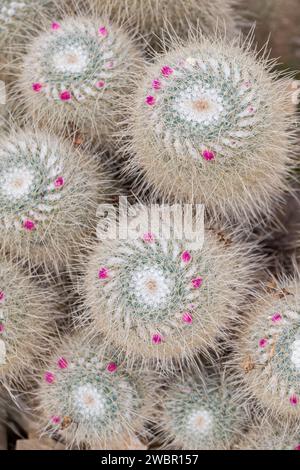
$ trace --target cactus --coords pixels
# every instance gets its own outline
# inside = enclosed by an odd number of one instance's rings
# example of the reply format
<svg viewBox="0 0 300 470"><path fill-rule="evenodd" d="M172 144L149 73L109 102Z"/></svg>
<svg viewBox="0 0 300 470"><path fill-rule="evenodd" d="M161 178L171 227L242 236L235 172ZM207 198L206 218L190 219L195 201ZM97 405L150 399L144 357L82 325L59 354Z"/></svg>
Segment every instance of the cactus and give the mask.
<svg viewBox="0 0 300 470"><path fill-rule="evenodd" d="M2 259L0 263L0 381L7 385L16 384L23 385L29 375L37 365L37 361L42 359L48 349L55 322L58 314L54 291L41 285L19 266Z"/></svg>
<svg viewBox="0 0 300 470"><path fill-rule="evenodd" d="M137 181L143 180L153 191L167 198L200 202L205 204L209 212L215 216L245 223L271 214L288 185L287 178L292 160L291 150L294 144L293 115L294 109L291 105L291 93L288 88L288 80L272 70L269 62L250 50L251 43L240 44L237 40L229 44L220 39L206 39L200 36L182 46L174 44L170 52L157 57L154 64L149 65L143 81L137 83L137 90L133 99L130 122L131 137L123 149L129 154L127 175L136 176Z"/></svg>
<svg viewBox="0 0 300 470"><path fill-rule="evenodd" d="M112 448L119 440L143 432L143 421L142 412L144 400L143 391L138 379L133 375L129 375L121 364L116 362L114 356L100 348L97 341L89 342L81 336L63 338L63 343L49 361L47 371L38 379L39 385L36 394L38 405L37 409L43 430L47 435L58 434L70 447L80 447L84 445L91 447Z"/></svg>
<svg viewBox="0 0 300 470"><path fill-rule="evenodd" d="M272 293L268 293L258 302L250 306L248 315L245 320L245 324L241 326L239 335L235 345L235 358L234 362L237 369L241 393L254 397L259 400L260 404L267 408L267 414L276 417L278 413L282 417L300 418L300 298L299 281L295 279L291 281L286 280L281 282L277 287L272 287Z"/></svg>
<svg viewBox="0 0 300 470"><path fill-rule="evenodd" d="M102 331L108 343L112 342L127 358L129 363L138 361L171 367L179 361L192 363L195 352L200 351L208 355L219 347L216 338L225 337L231 322L238 314L238 310L250 289L252 273L255 263L248 247L233 241L231 246L225 246L212 231L207 230L203 249L191 251L184 242L160 239L153 233L148 233L136 240L102 241L94 248L86 264L86 273L84 282L80 281L80 286L92 321L91 330L97 334ZM82 324L86 325L86 311L81 318Z"/></svg>
<svg viewBox="0 0 300 470"><path fill-rule="evenodd" d="M247 411L243 406L237 406L232 396L233 390L228 382L219 376L213 374L207 376L204 381L192 376L179 377L173 380L169 386L164 392L160 391L160 401L161 411L157 417L158 426L164 443L162 447L189 450L229 450L242 434L245 426Z"/></svg>
<svg viewBox="0 0 300 470"><path fill-rule="evenodd" d="M77 244L93 228L97 204L105 194L108 183L108 177L104 171L97 173L97 166L90 157L73 148L53 135L31 130L14 129L0 142L0 169L1 185L0 189L1 225L0 241L2 252L6 251L29 260L33 265L57 271L68 264Z"/></svg>
<svg viewBox="0 0 300 470"><path fill-rule="evenodd" d="M120 115L120 105L126 100L131 88L133 78L140 68L141 55L132 38L120 27L111 23L106 17L88 16L65 16L61 22L46 21L41 33L37 35L32 35L25 58L21 57L21 63L17 73L16 93L21 95L20 108L33 117L36 122L61 132L71 128L103 140L107 139L112 144L112 134L124 116Z"/></svg>
<svg viewBox="0 0 300 470"><path fill-rule="evenodd" d="M235 14L232 7L234 2L230 0L165 0L158 2L154 0L94 0L95 7L103 9L108 7L114 19L124 18L143 35L150 44L155 47L159 47L160 41L166 29L182 38L186 38L189 31L193 28L198 27L206 34L214 33L217 29L224 34L225 32L228 37L232 36L236 33L235 22Z"/></svg>
<svg viewBox="0 0 300 470"><path fill-rule="evenodd" d="M242 450L300 450L300 432L299 427L295 426L295 423L284 423L276 421L266 421L264 420L260 423L253 423L249 430L242 440L237 445L237 449Z"/></svg>

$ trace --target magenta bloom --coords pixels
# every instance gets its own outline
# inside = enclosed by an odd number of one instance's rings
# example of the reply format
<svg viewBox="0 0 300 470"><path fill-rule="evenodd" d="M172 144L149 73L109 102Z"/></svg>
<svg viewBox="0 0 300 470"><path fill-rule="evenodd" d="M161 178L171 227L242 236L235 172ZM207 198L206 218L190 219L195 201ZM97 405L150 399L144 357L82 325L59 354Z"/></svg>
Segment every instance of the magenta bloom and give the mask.
<svg viewBox="0 0 300 470"><path fill-rule="evenodd" d="M187 312L183 314L182 319L183 322L188 324L192 324L193 320L193 318L191 314Z"/></svg>
<svg viewBox="0 0 300 470"><path fill-rule="evenodd" d="M37 82L38 83L33 83L32 86L33 91L38 92L40 92L42 88L42 84Z"/></svg>
<svg viewBox="0 0 300 470"><path fill-rule="evenodd" d="M71 100L71 94L70 92L66 90L66 91L61 92L60 97L61 100L63 101L67 101Z"/></svg>
<svg viewBox="0 0 300 470"><path fill-rule="evenodd" d="M158 345L162 343L163 341L163 337L159 334L157 333L152 336L152 342L154 345Z"/></svg>
<svg viewBox="0 0 300 470"><path fill-rule="evenodd" d="M53 30L57 30L61 28L61 25L59 23L55 22L53 22L51 26L52 31Z"/></svg>
<svg viewBox="0 0 300 470"><path fill-rule="evenodd" d="M150 105L150 106L154 105L156 101L154 96L153 96L150 95L146 97L146 104Z"/></svg>
<svg viewBox="0 0 300 470"><path fill-rule="evenodd" d="M64 178L62 177L58 177L55 181L55 187L58 188L62 187L64 184Z"/></svg>
<svg viewBox="0 0 300 470"><path fill-rule="evenodd" d="M214 160L215 158L215 153L212 151L208 150L204 150L202 153L202 155L204 159L204 160L209 161Z"/></svg>
<svg viewBox="0 0 300 470"><path fill-rule="evenodd" d="M51 384L55 381L55 377L53 373L49 372L46 372L44 376L45 381L49 384Z"/></svg>
<svg viewBox="0 0 300 470"><path fill-rule="evenodd" d="M195 289L197 289L201 287L203 283L203 278L199 277L200 278L196 278L192 280L192 284Z"/></svg>
<svg viewBox="0 0 300 470"><path fill-rule="evenodd" d="M171 75L174 71L171 67L167 66L163 66L161 70L162 75L165 77L167 77Z"/></svg>
<svg viewBox="0 0 300 470"><path fill-rule="evenodd" d="M68 368L68 362L64 357L60 357L62 358L59 358L58 363L57 363L59 368L61 369L65 369Z"/></svg>
<svg viewBox="0 0 300 470"><path fill-rule="evenodd" d="M98 275L99 279L107 279L109 274L109 272L107 268L104 267L99 270Z"/></svg>
<svg viewBox="0 0 300 470"><path fill-rule="evenodd" d="M192 257L189 251L185 251L184 253L183 251L182 258L181 256L183 262L185 263L189 263L190 262Z"/></svg>
<svg viewBox="0 0 300 470"><path fill-rule="evenodd" d="M117 371L117 364L113 362L112 362L108 364L107 369L108 372L113 373Z"/></svg>
<svg viewBox="0 0 300 470"><path fill-rule="evenodd" d="M28 231L32 231L36 229L36 225L33 221L28 219L23 222L23 228Z"/></svg>

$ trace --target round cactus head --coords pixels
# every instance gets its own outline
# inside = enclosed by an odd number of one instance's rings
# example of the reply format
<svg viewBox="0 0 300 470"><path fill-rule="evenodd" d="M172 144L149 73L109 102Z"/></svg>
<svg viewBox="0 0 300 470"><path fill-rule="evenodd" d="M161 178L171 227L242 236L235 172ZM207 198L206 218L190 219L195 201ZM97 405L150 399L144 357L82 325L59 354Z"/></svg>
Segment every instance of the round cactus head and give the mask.
<svg viewBox="0 0 300 470"><path fill-rule="evenodd" d="M39 132L15 130L10 135L3 138L0 144L0 171L1 185L0 189L1 223L1 230L0 239L3 249L24 257L29 257L33 264L54 267L61 266L66 263L72 252L76 240L83 236L86 229L90 226L95 214L98 195L97 186L99 190L105 192L106 178L103 173L97 174L96 167L89 158L53 136Z"/></svg>
<svg viewBox="0 0 300 470"><path fill-rule="evenodd" d="M181 448L187 450L202 450L229 449L243 431L246 415L246 411L241 407L235 405L232 398L233 392L230 386L224 382L217 376L206 378L205 383L194 377L185 377L184 382L179 378L175 379L163 394L160 402L162 410L157 419L166 447Z"/></svg>
<svg viewBox="0 0 300 470"><path fill-rule="evenodd" d="M252 260L245 247L235 243L225 247L215 234L208 230L205 236L204 248L197 250L190 250L184 242L173 240L164 240L149 232L137 240L104 241L98 244L91 255L87 264L85 281L83 285L84 293L96 332L103 332L108 342L113 342L133 363L136 359L162 362L170 364L182 360L192 361L194 353L199 350L208 354L210 350L218 347L216 337L222 337L242 302L247 288L251 284ZM230 307L227 301L230 294ZM85 314L82 321L86 321Z"/></svg>
<svg viewBox="0 0 300 470"><path fill-rule="evenodd" d="M37 395L42 423L45 432L49 434L57 433L71 446L80 446L84 444L92 447L99 446L111 448L118 440L143 430L141 411L143 403L143 393L137 380L132 376L128 375L122 366L115 361L114 357L100 349L97 343L89 344L82 338L78 336L72 338L64 339L64 344L50 360L47 369L41 378Z"/></svg>
<svg viewBox="0 0 300 470"><path fill-rule="evenodd" d="M236 42L230 44L218 39L205 39L201 37L182 46L175 47L168 53L158 56L154 64L149 66L143 81L138 83L132 107L131 126L131 139L126 148L130 152L128 172L133 175L142 170L145 182L164 197L205 203L209 211L215 215L245 222L261 212L268 213L271 201L279 197L285 187L290 160L289 152L293 139L289 128L293 121L291 115L291 95L285 78L276 80L276 73L271 73L268 64L250 51L250 45L243 47Z"/></svg>
<svg viewBox="0 0 300 470"><path fill-rule="evenodd" d="M17 87L23 98L20 102L36 120L62 131L68 126L104 139L109 136L116 126L114 116L118 117L120 101L126 100L132 78L137 71L140 58L140 53L136 48L132 39L119 27L110 23L106 18L96 17L66 16L61 22L47 22L43 30L37 37L33 37L28 48L28 52L23 61Z"/></svg>
<svg viewBox="0 0 300 470"><path fill-rule="evenodd" d="M283 284L274 290L272 294L267 294L263 300L251 306L248 318L245 327L241 330L239 338L236 344L236 363L246 392L256 397L267 409L272 416L279 414L288 417L300 417L300 290L298 281L294 281Z"/></svg>
<svg viewBox="0 0 300 470"><path fill-rule="evenodd" d="M36 365L36 361L43 358L53 331L53 324L57 310L54 303L54 293L40 286L27 274L18 267L10 262L1 260L0 267L0 380L6 383L15 382L22 383L24 376L24 372L32 371Z"/></svg>

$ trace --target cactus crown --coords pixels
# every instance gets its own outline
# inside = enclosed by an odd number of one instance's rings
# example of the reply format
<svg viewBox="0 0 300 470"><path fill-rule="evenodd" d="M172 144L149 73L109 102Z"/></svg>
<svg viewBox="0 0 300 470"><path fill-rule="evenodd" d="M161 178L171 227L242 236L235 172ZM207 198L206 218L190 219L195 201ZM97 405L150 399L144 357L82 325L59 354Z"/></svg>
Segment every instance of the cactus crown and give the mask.
<svg viewBox="0 0 300 470"><path fill-rule="evenodd" d="M221 385L220 378L210 377L207 383L204 384L200 381L189 376L185 382L175 381L166 392L164 396L163 407L163 415L161 427L163 431L166 442L171 445L175 444L185 449L215 449L228 448L242 431L242 424L245 418L244 412L241 407L235 405L232 399L232 391L228 385Z"/></svg>
<svg viewBox="0 0 300 470"><path fill-rule="evenodd" d="M29 55L26 65L30 71L31 60L34 60L34 80L32 84L33 92L43 94L49 99L59 103L71 105L72 101L83 102L87 96L91 98L101 96L105 99L105 91L116 84L111 81L116 79L118 74L118 66L125 61L126 55L123 39L116 28L107 23L86 18L67 18L59 23L53 23L50 31L41 34L31 48L33 56ZM37 42L39 45L38 52L35 51Z"/></svg>
<svg viewBox="0 0 300 470"><path fill-rule="evenodd" d="M79 445L85 443L89 445L109 445L121 434L130 434L129 423L134 427L138 419L138 414L142 405L142 401L138 385L134 378L123 371L106 354L102 354L96 344L83 345L77 337L70 342L69 346L62 348L49 365L50 369L45 373L41 387L38 393L43 414L48 421L46 425L47 432L51 434L55 432L61 433L69 443Z"/></svg>
<svg viewBox="0 0 300 470"><path fill-rule="evenodd" d="M248 254L246 248L236 243L226 249L213 232L208 230L205 237L204 246L200 249L191 250L185 241L161 239L153 233L146 233L139 239L122 241L109 241L100 243L94 248L85 268L86 274L84 283L79 282L92 318L95 331L105 332L105 336L124 352L129 360L139 359L165 361L170 365L178 360L185 358L192 361L195 350L200 350L209 354L209 349L217 347L216 337L225 335L232 317L233 305L237 308L243 301L247 291L236 290L235 285L246 275L249 288L253 261L250 256L247 267L243 256ZM232 292L230 312L226 300L228 291Z"/></svg>
<svg viewBox="0 0 300 470"><path fill-rule="evenodd" d="M291 99L286 78L280 79L277 72L273 72L267 60L258 58L248 42L242 45L237 39L229 43L218 38L206 39L200 35L183 45L173 42L171 51L157 57L154 63L149 65L143 82L139 83L132 104L130 123L131 138L123 150L130 153L127 171L135 176L139 185L142 177L154 192L172 200L185 200L205 203L210 213L226 220L247 220L257 216L261 208L271 211L270 200L276 195L276 199L287 186L286 179L292 159L289 153L294 143Z"/></svg>

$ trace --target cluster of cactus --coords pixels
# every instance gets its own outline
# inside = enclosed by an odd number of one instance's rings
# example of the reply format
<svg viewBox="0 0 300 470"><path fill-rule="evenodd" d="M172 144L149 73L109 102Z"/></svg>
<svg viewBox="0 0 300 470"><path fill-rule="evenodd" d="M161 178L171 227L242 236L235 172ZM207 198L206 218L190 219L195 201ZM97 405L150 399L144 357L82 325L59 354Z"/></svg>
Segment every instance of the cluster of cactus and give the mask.
<svg viewBox="0 0 300 470"><path fill-rule="evenodd" d="M267 251L266 240L275 240L285 223L287 197L292 198L296 186L297 116L291 74L281 72L277 62L269 60L268 53L256 51L253 39L239 31L241 10L234 8L238 0L42 0L2 1L0 8L0 79L7 83L7 106L0 95L0 385L13 399L21 398L19 409L31 412L40 433L73 449L114 449L124 447L153 445L162 449L204 450L221 449L300 449L300 285L296 260L281 261L292 256L287 237L279 256ZM148 203L169 209L189 203L191 220L175 211L172 219L182 218L184 233L179 236L170 216L170 231L159 230L154 220L124 238L121 209L116 203L119 194L129 195L129 223L134 210L133 199L150 215ZM194 204L206 206L203 245L191 241L197 209ZM295 229L289 240L300 239ZM285 267L295 272L288 279ZM169 215L161 213L165 226ZM115 221L118 231L110 231Z"/></svg>

